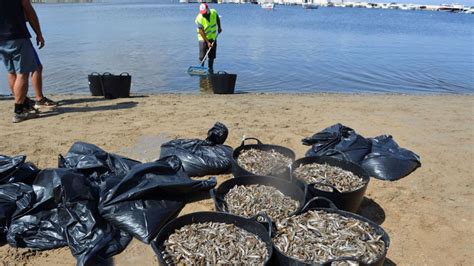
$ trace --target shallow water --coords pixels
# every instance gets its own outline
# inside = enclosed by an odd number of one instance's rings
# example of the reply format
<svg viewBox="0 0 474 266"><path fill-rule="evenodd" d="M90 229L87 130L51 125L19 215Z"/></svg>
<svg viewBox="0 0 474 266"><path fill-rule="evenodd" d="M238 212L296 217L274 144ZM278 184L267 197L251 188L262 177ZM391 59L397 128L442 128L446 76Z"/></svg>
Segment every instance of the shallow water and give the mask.
<svg viewBox="0 0 474 266"><path fill-rule="evenodd" d="M263 10L257 5L216 5L212 5L221 16L224 33L218 39L218 56L215 69L238 74L236 90L247 92L324 92L423 93L474 93L474 15L437 12L338 8L322 8L315 10L305 10L298 6L276 6L274 11ZM142 93L177 92L199 93L199 78L186 75L187 66L198 64L198 52L194 21L198 6L194 4L172 4L144 1L132 3L125 1L110 1L105 3L83 4L44 4L35 6L41 21L47 46L39 53L45 67L45 89L52 93L88 93L87 75L92 72L129 72L132 76L132 91ZM4 69L1 67L0 94L8 93Z"/></svg>

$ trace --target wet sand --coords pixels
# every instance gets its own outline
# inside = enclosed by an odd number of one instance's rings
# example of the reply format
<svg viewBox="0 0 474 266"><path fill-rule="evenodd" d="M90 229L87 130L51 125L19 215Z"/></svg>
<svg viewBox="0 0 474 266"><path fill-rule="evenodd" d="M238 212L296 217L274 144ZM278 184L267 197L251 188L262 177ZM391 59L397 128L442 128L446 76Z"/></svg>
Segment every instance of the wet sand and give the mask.
<svg viewBox="0 0 474 266"><path fill-rule="evenodd" d="M394 182L388 182L372 179L369 185L361 212L381 225L390 234L391 244L387 257L389 263L404 265L470 265L474 258L473 166L474 96L352 95L314 94L298 95L288 94L197 95L165 94L115 100L106 100L77 95L58 95L51 98L63 101L57 112L44 113L42 118L15 124L11 123L13 101L0 98L0 110L2 114L0 121L0 154L12 155L23 154L40 168L56 167L58 154L65 153L75 141L86 141L97 145L105 150L145 161L159 157L159 144L171 138L204 138L208 129L217 121L224 123L231 130L226 143L236 148L244 135L257 137L265 143L282 145L293 149L300 158L309 147L301 145L301 139L338 122L353 128L364 137L371 137L390 133L401 146L412 150L421 156L422 167L404 179ZM0 248L0 261L5 265L75 265L75 260L68 248L39 252L12 248L7 245ZM150 265L157 261L151 247L134 240L125 251L110 260L117 265ZM214 209L210 198L187 205L180 214ZM219 176L219 182L226 180L229 176Z"/></svg>

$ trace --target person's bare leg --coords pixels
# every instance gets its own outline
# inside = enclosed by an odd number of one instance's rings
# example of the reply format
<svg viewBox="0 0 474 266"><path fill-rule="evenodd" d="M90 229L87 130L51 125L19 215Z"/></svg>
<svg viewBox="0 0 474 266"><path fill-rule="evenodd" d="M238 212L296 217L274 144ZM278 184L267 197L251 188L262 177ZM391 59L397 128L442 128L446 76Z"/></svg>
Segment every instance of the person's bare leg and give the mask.
<svg viewBox="0 0 474 266"><path fill-rule="evenodd" d="M36 98L37 101L41 100L44 96L43 93L43 89L42 76L43 66L41 65L39 65L37 69L31 74L32 80L32 86L34 90Z"/></svg>
<svg viewBox="0 0 474 266"><path fill-rule="evenodd" d="M15 95L14 90L14 86L17 75L16 77L16 73L11 73L9 72L7 76L8 84L11 91L12 95Z"/></svg>
<svg viewBox="0 0 474 266"><path fill-rule="evenodd" d="M43 93L43 81L42 76L43 68L42 64L39 64L36 70L31 73L32 82L32 86L34 90L36 98L36 104L33 106L37 109L46 108L55 108L58 104L57 102L53 101L52 100L45 97Z"/></svg>
<svg viewBox="0 0 474 266"><path fill-rule="evenodd" d="M23 104L27 95L28 87L28 85L29 73L23 74L20 73L16 74L16 77L13 88L15 100L15 104Z"/></svg>
<svg viewBox="0 0 474 266"><path fill-rule="evenodd" d="M14 111L15 113L12 120L13 123L18 123L30 119L39 117L37 113L32 113L29 111L27 106L25 106L26 102L26 98L28 89L28 84L30 73L20 74L18 72L14 85L15 109Z"/></svg>

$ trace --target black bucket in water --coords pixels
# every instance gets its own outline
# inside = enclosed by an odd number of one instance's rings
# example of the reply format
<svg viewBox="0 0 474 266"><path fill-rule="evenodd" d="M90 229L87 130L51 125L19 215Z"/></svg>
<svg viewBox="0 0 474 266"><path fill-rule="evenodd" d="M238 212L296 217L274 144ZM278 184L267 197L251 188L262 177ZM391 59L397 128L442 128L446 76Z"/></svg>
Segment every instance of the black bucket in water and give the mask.
<svg viewBox="0 0 474 266"><path fill-rule="evenodd" d="M102 75L102 84L104 92L104 96L106 99L125 98L130 97L131 77L128 73L124 72L119 75L106 74Z"/></svg>
<svg viewBox="0 0 474 266"><path fill-rule="evenodd" d="M104 96L102 87L101 82L101 74L96 72L94 72L89 75L88 74L89 88L92 96Z"/></svg>
<svg viewBox="0 0 474 266"><path fill-rule="evenodd" d="M367 264L360 261L356 258L352 258L348 257L337 260L329 261L320 265L331 266L332 262L341 261L349 261L358 262L358 265L383 266L390 244L390 239L387 233L380 226L366 218L359 215L353 213L340 210L329 200L323 197L316 197L311 200L298 212L294 215L299 215L307 212L311 210L321 210L330 213L336 213L343 216L353 218L367 223L374 229L376 233L382 236L382 239L385 245L385 249L383 254L375 261L373 263ZM295 266L318 265L304 262L286 255L282 252L274 245L275 259L274 265L287 266L285 265ZM324 207L321 207L318 201L324 201ZM313 207L315 203L319 204Z"/></svg>
<svg viewBox="0 0 474 266"><path fill-rule="evenodd" d="M327 198L333 202L339 209L350 212L357 212L363 199L366 189L367 189L370 178L364 169L358 165L351 162L338 159L331 157L306 157L296 160L291 167L291 177L296 183L297 179L294 175L294 170L302 165L315 163L319 164L323 164L327 163L329 165L338 167L342 169L353 173L364 180L365 184L364 186L356 190L347 192L339 192L336 188L332 187L333 191L331 192L325 191L318 189L312 184L307 184L309 195L311 197L321 196ZM324 185L330 187L330 185Z"/></svg>
<svg viewBox="0 0 474 266"><path fill-rule="evenodd" d="M268 265L273 253L273 247L271 239L271 235L272 231L271 227L271 223L268 223L268 228L256 221L258 217L268 221L269 218L265 216L257 216L249 219L238 216L225 213L215 212L196 212L179 217L171 221L163 227L156 238L151 244L153 249L157 256L160 265L172 265L172 262L165 259L163 255L166 254L164 243L169 237L172 234L178 229L186 225L197 223L214 222L232 224L258 236L266 245L268 253L268 257L265 264Z"/></svg>
<svg viewBox="0 0 474 266"><path fill-rule="evenodd" d="M234 93L237 75L235 74L229 74L223 71L220 71L214 74L209 74L209 77L213 91L216 94L232 94Z"/></svg>
<svg viewBox="0 0 474 266"><path fill-rule="evenodd" d="M293 162L295 158L295 153L291 149L281 146L275 145L263 144L259 139L250 137L244 139L239 147L234 150L232 158L232 173L234 177L245 176L249 175L253 176L257 176L257 175L246 170L238 165L238 157L242 151L252 149L267 151L271 151L273 150L286 156L290 158ZM281 178L286 180L290 180L290 166L285 172L274 176L276 177ZM253 140L257 141L257 144L245 144L245 140Z"/></svg>
<svg viewBox="0 0 474 266"><path fill-rule="evenodd" d="M254 175L250 176L241 176L234 178L228 180L224 182L216 189L211 189L210 194L214 201L216 210L229 213L226 201L224 199L226 195L230 190L236 186L241 185L247 186L250 185L261 185L270 186L275 188L285 195L290 197L294 200L299 201L299 208L296 212L302 209L306 202L306 198L307 190L306 190L293 183L279 178L264 176L257 176ZM290 216L294 214L292 213Z"/></svg>

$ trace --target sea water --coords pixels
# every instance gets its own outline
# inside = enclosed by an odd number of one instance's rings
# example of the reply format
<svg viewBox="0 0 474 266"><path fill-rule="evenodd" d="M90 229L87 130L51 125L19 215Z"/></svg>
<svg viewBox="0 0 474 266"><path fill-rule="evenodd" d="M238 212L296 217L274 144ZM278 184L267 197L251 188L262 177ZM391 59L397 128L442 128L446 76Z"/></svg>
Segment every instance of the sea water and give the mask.
<svg viewBox="0 0 474 266"><path fill-rule="evenodd" d="M320 92L357 93L474 93L474 15L439 12L325 7L308 11L298 6L284 6L276 5L274 11L264 10L258 5L210 4L220 14L223 31L219 37L215 70L238 74L236 90L242 92L274 92L297 93ZM194 20L198 10L198 4L181 4L171 1L110 1L98 3L76 4L35 4L47 45L39 52L44 68L44 88L47 94L58 93L89 94L87 75L93 72L130 73L132 77L132 92L141 93L199 93L200 78L187 76L186 71L189 66L198 64L198 45ZM8 94L5 69L0 67L0 94Z"/></svg>

